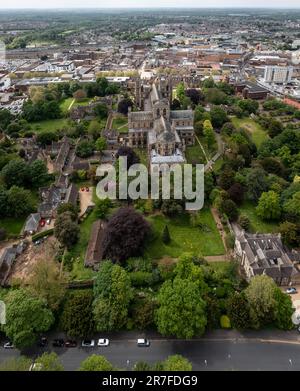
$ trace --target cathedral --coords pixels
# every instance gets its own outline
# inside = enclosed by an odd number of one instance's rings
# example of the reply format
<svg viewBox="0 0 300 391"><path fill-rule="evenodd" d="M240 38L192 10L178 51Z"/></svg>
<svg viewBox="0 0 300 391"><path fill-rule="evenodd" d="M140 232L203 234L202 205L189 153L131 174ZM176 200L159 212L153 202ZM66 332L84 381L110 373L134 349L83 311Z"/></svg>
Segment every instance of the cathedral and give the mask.
<svg viewBox="0 0 300 391"><path fill-rule="evenodd" d="M182 164L186 162L184 153L186 146L194 145L193 110L171 110L172 94L172 84L169 78L161 77L155 80L151 85L141 85L139 78L136 84L136 103L142 111L138 111L134 112L130 110L128 114L128 145L133 148L147 148L149 160L149 165L151 170L160 170L160 166L170 167L174 164Z"/></svg>

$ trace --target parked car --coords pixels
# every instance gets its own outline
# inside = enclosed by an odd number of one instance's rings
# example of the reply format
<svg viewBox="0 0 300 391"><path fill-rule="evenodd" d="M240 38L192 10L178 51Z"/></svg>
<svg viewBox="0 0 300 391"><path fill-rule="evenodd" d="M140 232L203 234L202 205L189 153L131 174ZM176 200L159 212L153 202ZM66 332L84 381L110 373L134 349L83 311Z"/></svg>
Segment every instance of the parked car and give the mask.
<svg viewBox="0 0 300 391"><path fill-rule="evenodd" d="M45 220L41 220L40 222L40 226L43 227L45 226L46 222Z"/></svg>
<svg viewBox="0 0 300 391"><path fill-rule="evenodd" d="M298 325L297 330L300 334L300 326L299 327Z"/></svg>
<svg viewBox="0 0 300 391"><path fill-rule="evenodd" d="M89 187L87 187L85 188L86 192L89 192Z"/></svg>
<svg viewBox="0 0 300 391"><path fill-rule="evenodd" d="M83 188L82 186L81 191L84 192L85 190L84 186Z"/></svg>
<svg viewBox="0 0 300 391"><path fill-rule="evenodd" d="M137 341L137 345L140 347L149 347L150 345L150 341L146 339L142 338L143 339L138 339Z"/></svg>
<svg viewBox="0 0 300 391"><path fill-rule="evenodd" d="M110 342L109 339L105 338L101 338L103 339L99 339L98 342L98 346L102 346L103 347L108 346Z"/></svg>
<svg viewBox="0 0 300 391"><path fill-rule="evenodd" d="M76 347L77 346L77 342L74 340L67 340L65 343L65 347L70 348Z"/></svg>
<svg viewBox="0 0 300 391"><path fill-rule="evenodd" d="M86 339L82 341L82 347L94 347L95 345L95 341L93 340L88 340Z"/></svg>
<svg viewBox="0 0 300 391"><path fill-rule="evenodd" d="M50 225L51 221L50 217L49 219L46 220L46 224L49 225Z"/></svg>
<svg viewBox="0 0 300 391"><path fill-rule="evenodd" d="M41 337L38 343L38 346L43 347L47 346L48 345L48 341L46 337L42 337L42 339Z"/></svg>
<svg viewBox="0 0 300 391"><path fill-rule="evenodd" d="M297 289L294 287L290 287L286 289L286 293L289 294L294 294L298 293Z"/></svg>
<svg viewBox="0 0 300 391"><path fill-rule="evenodd" d="M7 342L3 345L4 349L14 349L14 346L12 342L10 341Z"/></svg>
<svg viewBox="0 0 300 391"><path fill-rule="evenodd" d="M54 340L53 341L52 346L55 347L64 347L65 343L63 339L56 339Z"/></svg>
<svg viewBox="0 0 300 391"><path fill-rule="evenodd" d="M42 243L40 242L42 241L38 240L34 242L35 247L36 246Z"/></svg>

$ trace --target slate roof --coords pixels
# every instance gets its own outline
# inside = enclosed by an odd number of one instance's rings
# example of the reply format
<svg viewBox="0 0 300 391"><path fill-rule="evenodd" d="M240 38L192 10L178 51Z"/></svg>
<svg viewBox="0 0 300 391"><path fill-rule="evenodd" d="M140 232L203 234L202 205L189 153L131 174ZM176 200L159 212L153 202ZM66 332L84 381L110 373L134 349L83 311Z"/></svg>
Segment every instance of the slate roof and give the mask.
<svg viewBox="0 0 300 391"><path fill-rule="evenodd" d="M24 230L24 232L36 232L38 228L41 217L40 213L33 213L29 215L25 223Z"/></svg>
<svg viewBox="0 0 300 391"><path fill-rule="evenodd" d="M85 266L90 267L96 267L97 265L102 259L101 243L104 229L105 227L104 223L100 220L96 220L92 225L90 237L85 257L85 261L84 262Z"/></svg>

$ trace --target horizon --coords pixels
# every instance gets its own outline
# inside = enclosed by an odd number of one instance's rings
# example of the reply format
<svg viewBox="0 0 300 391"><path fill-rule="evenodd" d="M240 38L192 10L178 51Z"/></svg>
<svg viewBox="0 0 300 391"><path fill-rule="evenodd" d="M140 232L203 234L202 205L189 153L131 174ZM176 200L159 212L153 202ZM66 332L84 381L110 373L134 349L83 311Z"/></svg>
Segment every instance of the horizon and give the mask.
<svg viewBox="0 0 300 391"><path fill-rule="evenodd" d="M38 0L28 0L29 5L14 5L15 1L17 4L20 0L12 0L13 5L8 6L4 5L0 5L0 11L15 11L30 10L37 11L41 10L45 11L49 10L54 11L87 10L94 10L98 11L105 10L154 10L161 9L192 10L196 9L199 10L228 9L251 10L291 10L300 9L300 5L297 0L290 0L287 6L283 7L280 0L276 6L273 1L271 5L265 4L262 6L254 4L252 6L227 4L224 5L214 4L219 2L223 2L223 0L215 0L212 6L202 6L189 4L185 6L182 4L159 4L150 6L145 4L143 5L137 5L129 4L126 6L116 4L116 5L105 6L97 7L96 5L90 4L83 7L80 0L80 4L76 4L78 0L70 0L68 1L74 4L67 4L62 7L58 7L59 0L54 0L54 4L47 4L46 6L34 5ZM245 0L232 0L235 2L242 2ZM259 0L253 0L254 3L261 1ZM134 0L130 0L130 3L136 1ZM296 1L299 4L292 4ZM152 3L154 2L157 0L153 0ZM95 0L89 0L92 2Z"/></svg>

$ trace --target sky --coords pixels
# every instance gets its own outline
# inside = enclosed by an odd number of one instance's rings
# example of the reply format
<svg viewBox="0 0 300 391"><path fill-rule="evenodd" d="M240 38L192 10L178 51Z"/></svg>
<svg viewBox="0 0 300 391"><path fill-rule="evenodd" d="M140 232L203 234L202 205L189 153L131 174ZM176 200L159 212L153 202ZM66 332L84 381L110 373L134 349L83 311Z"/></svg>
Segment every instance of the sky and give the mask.
<svg viewBox="0 0 300 391"><path fill-rule="evenodd" d="M0 0L0 9L33 8L43 9L52 8L111 8L141 8L146 7L150 8L157 7L182 7L186 8L190 7L201 8L210 7L208 8L219 7L219 8L230 7L273 8L300 8L300 0L263 0L211 0L209 2L198 0L110 0L107 2L99 0L47 0L44 4L39 0L11 0L7 2Z"/></svg>

